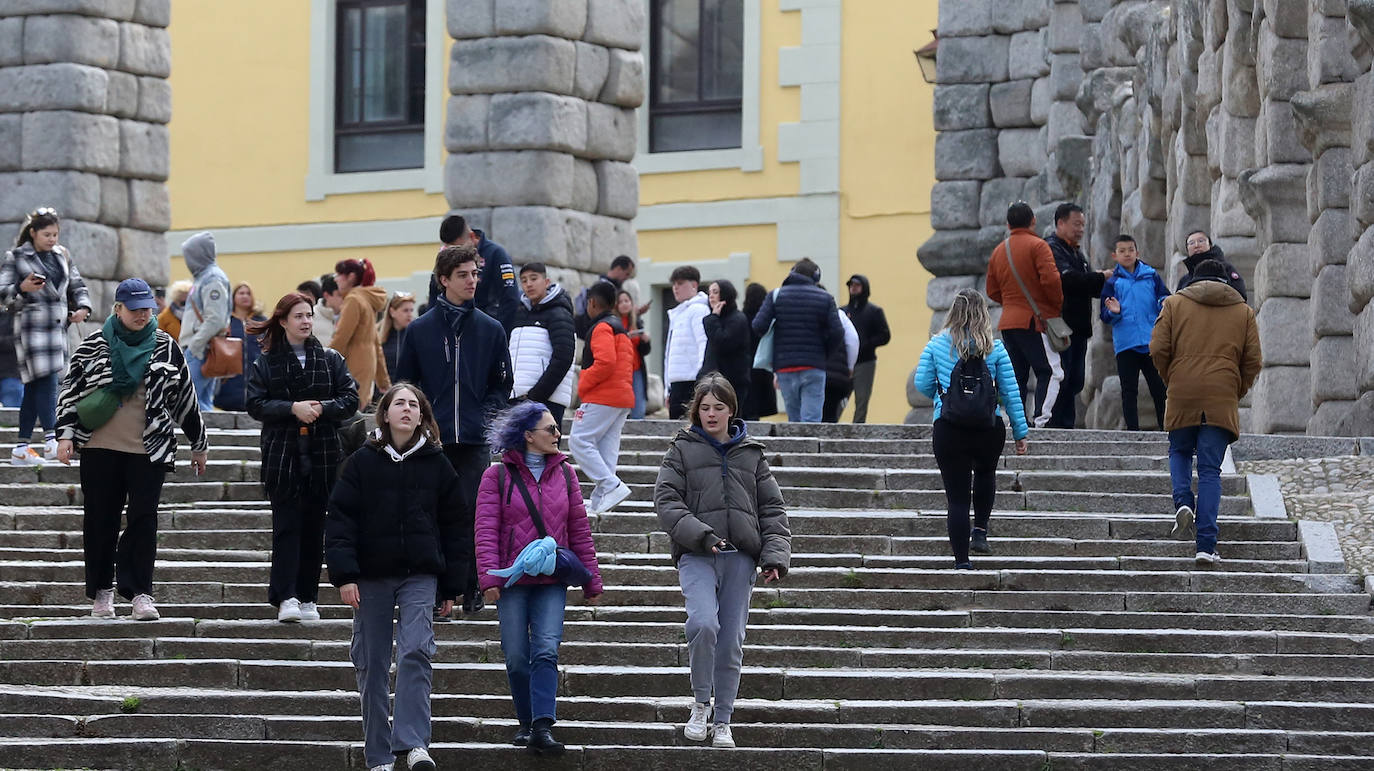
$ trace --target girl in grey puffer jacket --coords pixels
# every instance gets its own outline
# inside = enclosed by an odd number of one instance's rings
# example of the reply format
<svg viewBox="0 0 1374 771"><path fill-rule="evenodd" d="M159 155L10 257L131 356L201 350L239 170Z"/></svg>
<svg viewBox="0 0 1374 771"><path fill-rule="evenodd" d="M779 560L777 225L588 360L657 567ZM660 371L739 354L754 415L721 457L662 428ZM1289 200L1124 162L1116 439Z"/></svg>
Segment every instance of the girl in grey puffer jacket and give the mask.
<svg viewBox="0 0 1374 771"><path fill-rule="evenodd" d="M661 526L670 536L687 610L686 628L694 702L684 735L697 742L713 734L713 746L734 748L729 723L739 686L745 628L752 590L760 568L766 584L785 577L790 559L790 537L784 501L765 458L763 444L749 437L744 422L734 418L738 411L736 395L728 380L713 372L697 382L688 412L692 425L676 434L665 456L655 486L655 505Z"/></svg>

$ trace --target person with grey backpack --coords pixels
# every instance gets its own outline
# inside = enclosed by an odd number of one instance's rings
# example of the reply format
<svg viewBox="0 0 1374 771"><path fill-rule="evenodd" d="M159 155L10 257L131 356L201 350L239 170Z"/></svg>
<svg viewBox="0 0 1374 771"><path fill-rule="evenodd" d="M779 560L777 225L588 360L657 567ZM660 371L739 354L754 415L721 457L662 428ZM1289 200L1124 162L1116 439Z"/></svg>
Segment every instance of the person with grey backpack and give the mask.
<svg viewBox="0 0 1374 771"><path fill-rule="evenodd" d="M947 496L947 530L957 569L973 569L968 552L991 554L987 534L996 492L996 472L1006 439L1006 427L997 411L999 402L1012 424L1017 455L1027 453L1029 431L1011 359L1001 341L995 341L988 306L983 296L974 289L962 289L955 297L941 331L924 347L915 376L916 388L934 401L933 450ZM974 511L974 524L970 530L969 515L970 503Z"/></svg>

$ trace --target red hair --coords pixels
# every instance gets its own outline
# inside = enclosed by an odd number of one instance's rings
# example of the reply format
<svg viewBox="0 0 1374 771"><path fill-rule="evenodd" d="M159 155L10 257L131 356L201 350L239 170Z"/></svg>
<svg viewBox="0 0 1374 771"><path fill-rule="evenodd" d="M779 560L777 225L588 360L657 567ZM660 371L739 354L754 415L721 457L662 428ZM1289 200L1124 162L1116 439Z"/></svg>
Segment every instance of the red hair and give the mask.
<svg viewBox="0 0 1374 771"><path fill-rule="evenodd" d="M290 314L293 308L300 303L304 303L313 308L314 300L310 295L299 292L293 292L285 295L278 301L271 315L267 320L259 322L248 322L245 329L248 333L259 337L263 351L270 351L275 344L285 341L284 321Z"/></svg>
<svg viewBox="0 0 1374 771"><path fill-rule="evenodd" d="M376 279L375 271L370 261L365 259L344 259L335 264L335 274L346 274L354 276L358 286L370 286L374 284Z"/></svg>

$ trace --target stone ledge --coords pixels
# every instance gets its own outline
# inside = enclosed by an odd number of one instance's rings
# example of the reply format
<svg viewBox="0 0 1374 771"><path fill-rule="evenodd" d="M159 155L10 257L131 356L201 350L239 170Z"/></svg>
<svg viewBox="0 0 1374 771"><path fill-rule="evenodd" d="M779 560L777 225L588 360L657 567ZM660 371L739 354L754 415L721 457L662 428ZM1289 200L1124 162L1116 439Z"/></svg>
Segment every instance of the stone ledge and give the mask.
<svg viewBox="0 0 1374 771"><path fill-rule="evenodd" d="M1308 561L1308 573L1346 573L1346 566L1335 528L1333 523L1305 520L1298 521L1299 535L1304 553Z"/></svg>

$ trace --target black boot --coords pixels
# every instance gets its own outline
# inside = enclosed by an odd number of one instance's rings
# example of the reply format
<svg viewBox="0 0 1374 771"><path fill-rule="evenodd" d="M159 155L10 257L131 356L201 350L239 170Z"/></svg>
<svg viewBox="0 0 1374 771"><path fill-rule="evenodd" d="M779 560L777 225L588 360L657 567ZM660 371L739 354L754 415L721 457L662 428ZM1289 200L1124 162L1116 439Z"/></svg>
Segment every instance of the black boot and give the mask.
<svg viewBox="0 0 1374 771"><path fill-rule="evenodd" d="M564 752L564 745L556 741L552 735L551 730L554 721L549 718L539 718L534 721L527 749L536 755L561 756Z"/></svg>
<svg viewBox="0 0 1374 771"><path fill-rule="evenodd" d="M987 529L974 527L972 530L970 545L970 550L975 553L982 554L991 554L992 552L987 540Z"/></svg>
<svg viewBox="0 0 1374 771"><path fill-rule="evenodd" d="M529 743L531 735L531 726L528 724L521 723L513 739L513 745L517 747L526 747Z"/></svg>

